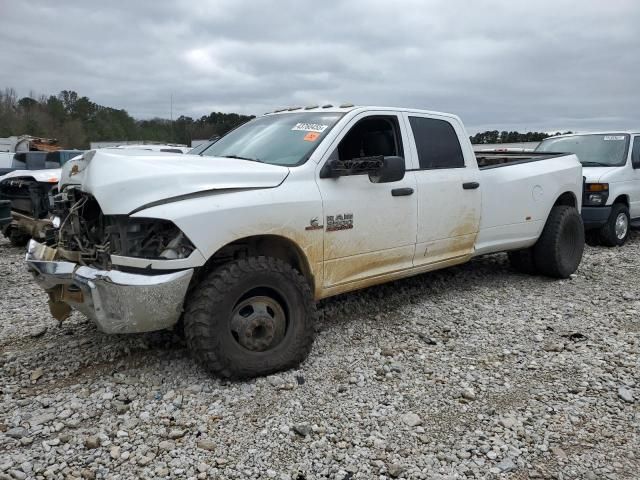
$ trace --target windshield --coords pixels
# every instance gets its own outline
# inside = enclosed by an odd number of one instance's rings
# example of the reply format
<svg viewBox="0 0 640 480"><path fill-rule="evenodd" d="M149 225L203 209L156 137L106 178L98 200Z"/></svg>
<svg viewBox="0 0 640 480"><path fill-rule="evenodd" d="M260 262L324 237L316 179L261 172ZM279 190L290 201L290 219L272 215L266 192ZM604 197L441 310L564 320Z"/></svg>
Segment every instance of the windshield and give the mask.
<svg viewBox="0 0 640 480"><path fill-rule="evenodd" d="M201 154L205 156L212 156L238 158L272 164L290 166L302 164L308 159L322 139L344 114L332 112L302 112L294 113L267 115L253 120L228 133Z"/></svg>
<svg viewBox="0 0 640 480"><path fill-rule="evenodd" d="M536 151L545 152L570 153L576 154L583 166L623 166L626 162L626 155L628 150L629 140L629 134L585 134L545 139L537 146Z"/></svg>

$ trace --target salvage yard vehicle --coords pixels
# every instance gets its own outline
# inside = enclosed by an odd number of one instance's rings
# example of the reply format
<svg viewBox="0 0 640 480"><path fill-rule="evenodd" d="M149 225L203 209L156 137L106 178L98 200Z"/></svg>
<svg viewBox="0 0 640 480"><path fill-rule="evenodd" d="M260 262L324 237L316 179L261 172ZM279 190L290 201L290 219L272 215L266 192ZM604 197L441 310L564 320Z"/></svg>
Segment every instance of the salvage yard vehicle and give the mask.
<svg viewBox="0 0 640 480"><path fill-rule="evenodd" d="M582 213L585 228L596 237L600 244L611 247L623 245L628 238L631 226L640 226L640 132L615 132L574 134L550 137L542 141L536 150L540 152L568 152L576 154L583 166L583 173L585 180Z"/></svg>
<svg viewBox="0 0 640 480"><path fill-rule="evenodd" d="M79 150L60 150L51 152L16 152L13 166L17 169L0 178L0 200L10 200L12 207L12 221L2 227L2 232L14 246L25 246L30 238L44 240L48 230L52 225L49 213L49 195L52 191L56 193L62 165L72 158L84 152Z"/></svg>
<svg viewBox="0 0 640 480"><path fill-rule="evenodd" d="M306 358L312 348L317 300L381 283L467 262L475 256L508 250L517 270L565 279L578 269L584 246L584 229L579 212L582 198L582 168L574 154L488 153L475 156L461 120L454 115L417 110L373 107L329 106L279 111L254 119L221 138L200 156L159 155L148 152L117 155L107 150L90 151L64 165L54 209L60 221L57 241L48 245L31 240L26 261L37 283L48 293L52 315L63 321L75 308L93 320L101 330L110 333L145 332L173 327L182 317L188 345L194 356L211 371L225 378L246 378L294 367Z"/></svg>

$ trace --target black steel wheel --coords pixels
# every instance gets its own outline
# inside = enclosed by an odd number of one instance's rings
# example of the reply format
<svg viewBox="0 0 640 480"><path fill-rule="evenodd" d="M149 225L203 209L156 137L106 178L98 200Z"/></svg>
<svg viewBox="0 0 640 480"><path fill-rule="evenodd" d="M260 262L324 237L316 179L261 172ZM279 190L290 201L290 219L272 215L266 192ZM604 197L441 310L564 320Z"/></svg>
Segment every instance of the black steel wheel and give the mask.
<svg viewBox="0 0 640 480"><path fill-rule="evenodd" d="M187 301L184 317L185 336L190 349L195 358L213 373L226 378L246 378L264 375L298 366L308 355L312 346L314 334L314 324L317 317L316 308L309 284L301 274L282 260L266 257L251 257L226 264L209 274L194 290Z"/></svg>

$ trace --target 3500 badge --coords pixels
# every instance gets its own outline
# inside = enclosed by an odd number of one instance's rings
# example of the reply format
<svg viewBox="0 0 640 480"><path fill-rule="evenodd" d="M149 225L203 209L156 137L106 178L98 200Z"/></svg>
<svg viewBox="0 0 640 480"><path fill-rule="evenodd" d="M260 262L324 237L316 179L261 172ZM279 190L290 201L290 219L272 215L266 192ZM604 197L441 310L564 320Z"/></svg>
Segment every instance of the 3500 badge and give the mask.
<svg viewBox="0 0 640 480"><path fill-rule="evenodd" d="M353 229L353 214L349 213L345 213L334 216L326 216L326 231L337 231L349 229Z"/></svg>

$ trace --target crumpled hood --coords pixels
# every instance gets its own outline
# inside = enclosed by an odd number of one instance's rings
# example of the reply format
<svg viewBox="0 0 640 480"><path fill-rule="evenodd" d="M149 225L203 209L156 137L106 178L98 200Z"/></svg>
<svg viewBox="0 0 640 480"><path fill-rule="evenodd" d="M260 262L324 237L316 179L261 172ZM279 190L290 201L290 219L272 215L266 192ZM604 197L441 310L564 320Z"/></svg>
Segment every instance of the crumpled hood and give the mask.
<svg viewBox="0 0 640 480"><path fill-rule="evenodd" d="M56 183L59 181L61 174L61 169L44 169L40 170L15 170L0 177L0 182L12 178L33 178L36 182L51 183Z"/></svg>
<svg viewBox="0 0 640 480"><path fill-rule="evenodd" d="M270 188L280 185L288 175L289 169L284 167L237 159L191 155L135 151L92 150L77 158L70 160L63 166L60 184L60 190L68 185L79 185L83 191L93 195L99 203L104 215L128 214L150 204L188 195L216 190Z"/></svg>
<svg viewBox="0 0 640 480"><path fill-rule="evenodd" d="M609 176L613 173L619 171L622 167L618 166L616 167L583 167L583 176L586 177L586 183L606 183Z"/></svg>

